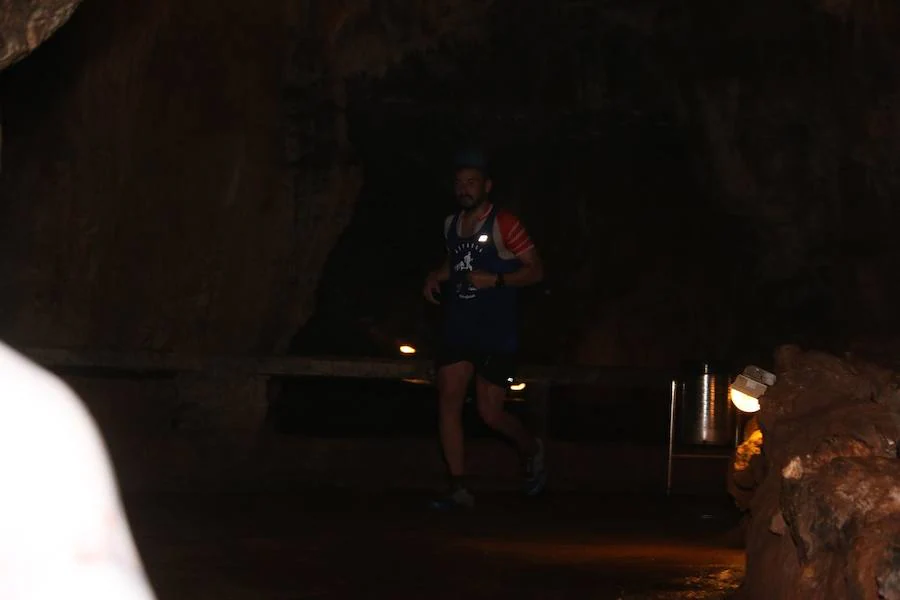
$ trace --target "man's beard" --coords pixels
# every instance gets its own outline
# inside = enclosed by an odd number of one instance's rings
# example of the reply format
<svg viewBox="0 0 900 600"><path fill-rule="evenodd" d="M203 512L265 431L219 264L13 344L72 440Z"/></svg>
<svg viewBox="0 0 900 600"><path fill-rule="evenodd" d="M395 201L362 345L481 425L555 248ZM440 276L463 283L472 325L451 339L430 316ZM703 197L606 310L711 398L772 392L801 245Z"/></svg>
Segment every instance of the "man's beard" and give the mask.
<svg viewBox="0 0 900 600"><path fill-rule="evenodd" d="M464 211L471 212L484 204L484 196L475 197L468 195L457 196L457 200Z"/></svg>

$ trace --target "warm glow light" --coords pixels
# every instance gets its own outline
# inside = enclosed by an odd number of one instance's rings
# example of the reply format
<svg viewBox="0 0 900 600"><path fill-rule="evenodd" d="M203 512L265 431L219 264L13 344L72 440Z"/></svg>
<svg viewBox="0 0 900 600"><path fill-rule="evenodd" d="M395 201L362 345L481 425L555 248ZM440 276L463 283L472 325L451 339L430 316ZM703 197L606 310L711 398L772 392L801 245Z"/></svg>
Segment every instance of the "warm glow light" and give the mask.
<svg viewBox="0 0 900 600"><path fill-rule="evenodd" d="M510 390L515 391L521 391L525 389L527 384L523 383L518 383L510 386Z"/></svg>
<svg viewBox="0 0 900 600"><path fill-rule="evenodd" d="M747 413L754 413L760 411L760 404L758 399L732 388L730 391L731 399L732 403L741 411Z"/></svg>
<svg viewBox="0 0 900 600"><path fill-rule="evenodd" d="M399 349L402 354L411 355L416 353L416 349L413 347L409 345L402 345Z"/></svg>

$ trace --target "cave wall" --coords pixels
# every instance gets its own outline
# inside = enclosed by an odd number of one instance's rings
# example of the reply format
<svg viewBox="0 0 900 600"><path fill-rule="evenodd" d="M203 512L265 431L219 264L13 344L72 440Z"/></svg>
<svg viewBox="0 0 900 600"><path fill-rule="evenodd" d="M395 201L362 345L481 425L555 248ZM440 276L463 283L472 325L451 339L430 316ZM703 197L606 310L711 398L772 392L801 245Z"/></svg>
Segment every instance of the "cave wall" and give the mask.
<svg viewBox="0 0 900 600"><path fill-rule="evenodd" d="M393 62L444 41L476 35L488 2L274 2L259 6L238 2L120 2L88 0L61 31L26 59L1 74L6 163L0 176L0 336L13 346L238 355L284 353L292 335L314 311L320 269L351 214L362 181L346 126L346 79L354 74L377 75ZM269 378L221 373L150 376L67 372L61 374L81 395L102 427L125 489L203 487L241 483L263 430L270 387Z"/></svg>
<svg viewBox="0 0 900 600"><path fill-rule="evenodd" d="M345 79L352 73L377 72L406 54L439 42L446 32L466 37L488 3L415 3L398 7L388 2L275 2L258 9L245 3L171 2L120 4L105 0L90 0L63 31L27 60L3 74L7 163L2 176L3 302L2 335L15 345L159 350L194 353L264 353L284 351L291 334L312 314L320 268L349 217L361 183L347 135Z"/></svg>
<svg viewBox="0 0 900 600"><path fill-rule="evenodd" d="M334 352L359 353L350 343L336 348L333 332L355 319L372 340L412 339L425 352L433 352L435 310L421 301L420 281L441 258L440 222L453 209L451 155L459 146L484 146L495 161L495 201L519 213L538 245L547 266L546 284L524 292L524 359L535 362L572 361L600 364L670 365L686 353L714 354L733 346L734 309L720 299L732 297L739 276L730 267L753 258L743 247L732 243L732 218L694 181L689 138L678 119L670 82L658 76L660 51L653 46L653 27L643 25L645 7L617 15L579 3L497 2L483 38L467 45L439 47L426 55L412 55L377 79L353 78L348 89L350 132L365 172L365 182L353 220L328 261L320 294L322 309L297 339L296 350L313 354L326 345ZM354 249L362 247L389 269L369 269L370 261L360 265ZM376 227L386 209L396 214L391 228ZM386 353L396 352L396 343L378 348Z"/></svg>
<svg viewBox="0 0 900 600"><path fill-rule="evenodd" d="M21 60L56 32L58 28L67 22L80 3L80 0L4 0L0 6L0 31L2 35L0 42L0 71Z"/></svg>
<svg viewBox="0 0 900 600"><path fill-rule="evenodd" d="M85 4L65 31L4 77L7 162L3 177L5 302L4 337L19 345L123 349L142 348L189 352L249 352L274 349L278 341L270 322L289 327L303 318L301 302L293 308L279 305L281 295L292 294L289 264L304 256L304 242L295 240L295 203L283 153L281 96L287 39L285 4L271 2L262 11L237 3L137 3L126 6L101 0ZM319 204L338 211L353 200L338 194ZM301 199L315 205L316 197Z"/></svg>
<svg viewBox="0 0 900 600"><path fill-rule="evenodd" d="M488 34L474 46L444 48L405 60L376 80L353 81L349 97L351 137L356 133L367 180L357 213L326 270L321 298L361 297L381 283L388 302L359 302L340 311L383 324L388 339L413 333L427 346L431 312L421 304L412 265L421 273L440 258L439 234L427 227L401 227L392 237L372 235L370 223L387 204L426 223L451 210L447 148L476 139L498 159L497 198L522 214L546 256L549 294L531 294L526 327L526 352L531 359L668 366L686 356L765 361L772 346L787 341L838 349L861 339L896 336L900 325L892 308L900 295L895 276L900 250L891 232L899 216L891 198L896 192L896 56L889 8L874 16L866 3L740 2L726 6L699 0L685 3L496 2ZM362 243L376 255L392 256L404 276L384 281L353 269L352 249ZM297 347L311 352L337 321L337 313L322 320ZM409 190L376 179L391 168L405 176Z"/></svg>
<svg viewBox="0 0 900 600"><path fill-rule="evenodd" d="M282 2L256 12L239 5L117 5L93 0L45 47L3 75L6 167L2 174L2 330L7 340L20 345L146 348L187 352L282 352L322 299L323 333L344 321L383 322L382 338L427 336L431 314L420 304L417 278L440 256L424 224L452 208L445 166L454 147L475 140L499 158L498 197L523 216L547 257L550 294L532 293L533 314L553 312L555 319L532 319L526 335L530 356L543 360L666 365L686 355L732 355L746 327L758 332L752 353L789 340L839 345L854 337L896 332L894 272L900 255L895 239L895 69L891 11L861 4L741 2L726 10L712 2L614 4L488 1L397 4L390 2ZM371 233L385 205L406 216L399 233L379 237ZM393 266L385 277L353 255L361 244ZM321 271L347 223L351 225L331 263L328 287L316 296ZM355 226L350 222L357 196L364 203ZM368 300L348 307L340 300L351 295ZM409 181L405 190L390 173L394 169Z"/></svg>
<svg viewBox="0 0 900 600"><path fill-rule="evenodd" d="M897 167L896 52L891 11L864 3L742 2L725 7L707 0L682 3L488 2L296 1L264 5L88 0L65 27L26 60L3 72L4 167L0 177L0 336L15 345L237 354L285 352L294 333L318 311L318 334L335 338L336 325L354 320L389 347L401 335L426 336L431 313L418 294L422 273L440 258L439 218L452 207L446 164L459 143L477 141L498 157L498 200L521 213L547 258L549 280L528 296L527 356L540 361L667 365L690 354L752 360L782 340L836 347L867 336L896 336L899 252L895 239ZM259 381L182 378L149 384L137 397L172 399L153 420L152 438L174 435L187 449L203 430L224 431L243 452L252 441L241 405L261 419L265 387ZM134 408L103 408L108 431L131 427ZM92 397L115 397L120 383L93 384ZM293 350L316 351L321 345L302 338ZM219 452L213 435L210 448L198 465ZM373 234L395 212L386 235ZM137 441L127 456L143 461Z"/></svg>
<svg viewBox="0 0 900 600"><path fill-rule="evenodd" d="M894 274L899 254L892 231L899 214L890 198L897 192L894 120L896 116L897 56L888 8L876 19L868 18L869 3L846 3L840 11L833 10L838 3L791 3L755 2L739 4L734 11L704 3L695 4L691 20L707 25L690 29L694 37L682 39L670 65L689 84L681 86L682 119L693 132L699 176L723 207L748 226L754 250L753 264L735 265L741 272L756 337L772 344L793 339L815 347L842 349L851 343L874 336L889 337L898 335L898 321L888 306L896 303L898 291Z"/></svg>

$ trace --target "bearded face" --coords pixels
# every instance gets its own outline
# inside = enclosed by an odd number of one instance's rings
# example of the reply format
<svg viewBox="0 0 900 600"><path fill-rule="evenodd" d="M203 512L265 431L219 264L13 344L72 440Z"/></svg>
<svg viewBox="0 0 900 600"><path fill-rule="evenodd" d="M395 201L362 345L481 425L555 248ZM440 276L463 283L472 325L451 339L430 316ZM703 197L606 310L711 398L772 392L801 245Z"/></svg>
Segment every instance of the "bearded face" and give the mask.
<svg viewBox="0 0 900 600"><path fill-rule="evenodd" d="M491 180L485 177L483 173L479 170L474 168L462 168L456 173L455 188L455 194L458 202L462 209L470 211L480 206L486 201L491 188Z"/></svg>

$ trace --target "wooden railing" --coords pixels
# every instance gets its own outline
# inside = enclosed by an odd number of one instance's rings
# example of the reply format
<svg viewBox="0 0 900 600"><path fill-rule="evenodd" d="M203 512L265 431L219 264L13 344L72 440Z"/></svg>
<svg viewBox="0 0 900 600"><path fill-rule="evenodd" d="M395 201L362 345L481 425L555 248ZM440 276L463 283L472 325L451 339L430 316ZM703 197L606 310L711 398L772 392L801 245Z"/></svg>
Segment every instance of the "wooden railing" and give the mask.
<svg viewBox="0 0 900 600"><path fill-rule="evenodd" d="M394 359L287 356L202 356L192 356L153 352L123 352L59 349L25 349L22 353L49 369L97 369L148 375L156 373L199 373L235 376L318 377L396 380L430 384L434 376L433 362L417 358L398 358ZM729 459L732 453L679 454L675 449L676 370L613 366L568 366L524 365L518 370L517 381L529 384L525 393L537 417L536 425L543 433L545 429L550 387L554 385L596 385L622 388L656 390L669 396L669 424L667 456L666 492L671 493L673 459L704 458Z"/></svg>
<svg viewBox="0 0 900 600"><path fill-rule="evenodd" d="M140 373L165 372L219 373L290 377L323 377L404 380L420 382L432 382L434 373L431 361L415 358L400 358L394 359L290 356L192 356L153 352L124 352L35 348L21 351L36 362L48 368L87 368ZM666 388L675 372L659 369L613 366L567 366L523 365L518 371L517 380L528 383L541 383L549 385L604 385L629 388Z"/></svg>

